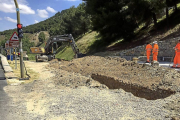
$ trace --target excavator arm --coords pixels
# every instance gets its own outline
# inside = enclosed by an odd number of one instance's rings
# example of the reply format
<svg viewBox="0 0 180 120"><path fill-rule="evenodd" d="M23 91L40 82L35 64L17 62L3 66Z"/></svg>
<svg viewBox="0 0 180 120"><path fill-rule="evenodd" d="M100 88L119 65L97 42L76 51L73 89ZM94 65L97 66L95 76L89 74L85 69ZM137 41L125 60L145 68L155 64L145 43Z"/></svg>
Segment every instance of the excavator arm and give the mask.
<svg viewBox="0 0 180 120"><path fill-rule="evenodd" d="M75 43L73 36L70 34L66 34L64 35L60 35L54 36L49 38L44 48L40 47L31 47L30 50L31 48L31 53L37 54L41 54L36 56L36 60L37 62L39 58L41 60L45 59L47 61L52 59L56 57L55 56L53 49L53 44L56 43L57 45L57 42L69 42L71 46L73 51L75 54L75 58L77 58L85 56L85 54L79 53L79 50L76 44Z"/></svg>
<svg viewBox="0 0 180 120"><path fill-rule="evenodd" d="M76 44L75 43L73 36L70 34L66 34L64 35L59 35L51 37L50 38L47 42L44 49L45 49L46 53L50 53L51 52L52 44L56 42L69 42L72 48L74 53L76 54L74 55L79 54L79 50Z"/></svg>

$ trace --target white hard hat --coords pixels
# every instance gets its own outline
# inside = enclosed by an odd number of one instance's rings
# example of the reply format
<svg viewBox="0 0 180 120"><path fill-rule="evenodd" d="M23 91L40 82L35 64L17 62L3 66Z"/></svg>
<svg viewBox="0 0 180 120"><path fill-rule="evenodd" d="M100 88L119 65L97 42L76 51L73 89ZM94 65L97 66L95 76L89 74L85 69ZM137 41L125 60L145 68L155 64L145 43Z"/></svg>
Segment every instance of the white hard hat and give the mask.
<svg viewBox="0 0 180 120"><path fill-rule="evenodd" d="M152 42L155 43L157 44L157 41Z"/></svg>

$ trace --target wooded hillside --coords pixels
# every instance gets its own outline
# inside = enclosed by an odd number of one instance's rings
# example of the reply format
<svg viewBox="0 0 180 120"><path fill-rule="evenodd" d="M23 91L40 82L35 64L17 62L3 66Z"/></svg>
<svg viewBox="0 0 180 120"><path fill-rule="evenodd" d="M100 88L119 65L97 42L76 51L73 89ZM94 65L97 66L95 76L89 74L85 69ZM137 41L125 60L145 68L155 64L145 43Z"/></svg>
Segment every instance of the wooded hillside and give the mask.
<svg viewBox="0 0 180 120"><path fill-rule="evenodd" d="M102 40L98 40L98 45L94 45L99 48L109 45L116 41L118 41L124 44L124 42L140 41L142 45L143 44L150 39L148 37L156 36L160 34L166 33L169 35L169 36L174 33L167 33L169 30L173 30L175 28L179 29L178 25L180 24L179 4L180 0L163 0L159 1L155 0L122 0L124 1L116 0L111 1L107 0L82 0L85 1L76 8L73 6L70 8L57 13L52 17L46 20L36 24L28 26L23 28L24 33L36 33L42 31L48 31L51 37L53 35L68 34L72 34L74 38L78 38L90 30L98 32ZM2 35L6 35L1 37L2 39L4 38L7 40L10 36L16 29L11 30L7 30L0 33ZM121 48L125 49L126 46ZM97 44L96 40L94 44ZM134 45L141 44L139 43Z"/></svg>
<svg viewBox="0 0 180 120"><path fill-rule="evenodd" d="M91 27L91 22L90 15L86 14L85 7L85 3L82 3L76 8L73 6L70 8L57 13L52 17L44 21L40 22L36 24L30 25L22 28L24 33L29 33L33 34L34 33L38 33L41 31L48 31L50 35L50 36L55 35L68 34L72 34L74 38L78 37L78 36L87 32ZM8 30L1 32L0 31L0 35L5 35L5 40L8 40L14 31L18 31L15 29L11 29L13 30Z"/></svg>

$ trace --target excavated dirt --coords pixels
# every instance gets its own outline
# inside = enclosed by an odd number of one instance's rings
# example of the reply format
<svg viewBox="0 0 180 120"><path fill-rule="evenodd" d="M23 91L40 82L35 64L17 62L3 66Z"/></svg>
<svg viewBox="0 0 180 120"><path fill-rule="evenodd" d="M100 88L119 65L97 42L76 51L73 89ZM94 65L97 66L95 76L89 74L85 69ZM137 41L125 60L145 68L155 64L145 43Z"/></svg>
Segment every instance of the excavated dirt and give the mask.
<svg viewBox="0 0 180 120"><path fill-rule="evenodd" d="M57 59L53 60L48 63L38 62L25 62L26 66L39 73L40 75L38 79L31 83L23 85L13 86L7 86L3 89L12 99L9 104L12 107L7 112L11 118L7 120L15 119L24 120L37 120L41 119L48 120L66 120L73 119L71 120L87 119L91 120L104 119L108 120L113 119L117 120L122 119L135 119L166 120L180 120L180 95L179 91L180 77L180 73L176 70L160 67L155 67L136 64L133 62L120 58L91 56L88 56L83 58L75 59L71 61L58 61Z"/></svg>
<svg viewBox="0 0 180 120"><path fill-rule="evenodd" d="M125 59L121 58L105 57L107 58L96 56L89 56L87 57L82 58L78 59L75 59L69 62L67 61L60 61L54 60L50 62L50 67L52 67L61 70L65 70L74 74L74 73L78 73L84 76L86 76L101 83L101 84L105 85L110 89L119 89L121 88L128 92L130 92L134 95L138 97L141 97L149 100L153 100L167 97L180 91L180 73L177 71L172 69L160 67L154 67L141 64L137 64L131 61L126 61ZM78 83L80 84L84 84L87 82L85 81L81 82Z"/></svg>
<svg viewBox="0 0 180 120"><path fill-rule="evenodd" d="M54 77L55 83L75 88L79 86L85 86L96 87L102 89L122 89L127 92L131 92L135 96L149 100L153 100L162 99L172 95L177 96L173 98L163 107L171 111L170 115L173 120L177 120L180 119L180 108L179 110L180 102L179 94L180 88L180 72L173 69L169 68L150 66L143 64L137 64L131 61L128 61L122 58L116 57L108 57L90 56L86 57L72 60L73 61L58 61L57 59L50 62L49 67L55 68L55 72L56 76ZM60 79L56 79L64 76L64 70L69 72L72 79Z"/></svg>

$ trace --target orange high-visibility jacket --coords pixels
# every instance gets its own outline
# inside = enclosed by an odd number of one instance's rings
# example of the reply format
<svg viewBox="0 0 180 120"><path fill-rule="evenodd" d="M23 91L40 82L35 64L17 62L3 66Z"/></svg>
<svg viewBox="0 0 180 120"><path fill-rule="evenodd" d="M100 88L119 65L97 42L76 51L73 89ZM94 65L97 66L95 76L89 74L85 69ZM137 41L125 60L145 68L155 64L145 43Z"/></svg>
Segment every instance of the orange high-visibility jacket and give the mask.
<svg viewBox="0 0 180 120"><path fill-rule="evenodd" d="M154 44L153 51L153 53L158 52L159 46L158 48L158 44Z"/></svg>
<svg viewBox="0 0 180 120"><path fill-rule="evenodd" d="M176 43L178 44L175 46L175 49L177 49L176 52L180 52L180 43Z"/></svg>
<svg viewBox="0 0 180 120"><path fill-rule="evenodd" d="M146 51L149 52L152 50L152 47L149 43L146 47Z"/></svg>

